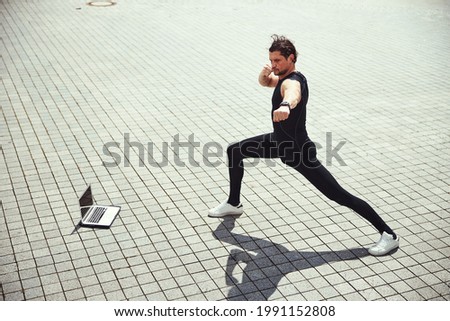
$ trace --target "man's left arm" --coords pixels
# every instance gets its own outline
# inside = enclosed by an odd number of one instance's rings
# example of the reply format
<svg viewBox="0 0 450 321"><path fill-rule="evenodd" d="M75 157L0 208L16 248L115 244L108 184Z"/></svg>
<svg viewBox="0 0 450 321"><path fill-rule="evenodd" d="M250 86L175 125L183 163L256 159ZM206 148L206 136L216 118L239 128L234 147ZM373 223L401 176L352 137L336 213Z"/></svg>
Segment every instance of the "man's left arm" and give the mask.
<svg viewBox="0 0 450 321"><path fill-rule="evenodd" d="M283 82L281 89L281 94L283 98L283 101L279 108L274 111L273 120L275 122L279 122L285 120L289 117L290 110L296 107L301 100L301 87L300 82L295 80L288 79Z"/></svg>

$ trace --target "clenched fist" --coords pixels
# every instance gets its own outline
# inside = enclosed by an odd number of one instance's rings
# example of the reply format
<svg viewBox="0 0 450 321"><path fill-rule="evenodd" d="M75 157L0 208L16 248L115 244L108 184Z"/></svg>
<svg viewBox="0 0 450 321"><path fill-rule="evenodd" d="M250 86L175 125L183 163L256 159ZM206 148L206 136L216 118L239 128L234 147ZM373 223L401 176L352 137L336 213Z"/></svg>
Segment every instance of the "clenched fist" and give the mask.
<svg viewBox="0 0 450 321"><path fill-rule="evenodd" d="M290 113L290 108L287 106L281 106L273 112L273 122L280 122L285 120L289 117Z"/></svg>
<svg viewBox="0 0 450 321"><path fill-rule="evenodd" d="M270 76L270 75L272 72L272 67L268 64L266 64L263 68L263 70L261 72L262 75L266 77Z"/></svg>

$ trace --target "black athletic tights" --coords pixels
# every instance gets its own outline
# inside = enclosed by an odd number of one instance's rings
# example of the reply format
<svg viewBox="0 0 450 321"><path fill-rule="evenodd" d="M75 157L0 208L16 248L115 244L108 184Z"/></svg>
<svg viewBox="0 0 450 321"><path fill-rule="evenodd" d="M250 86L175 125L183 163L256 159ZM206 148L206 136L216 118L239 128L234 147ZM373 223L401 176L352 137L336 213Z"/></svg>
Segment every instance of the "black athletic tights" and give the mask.
<svg viewBox="0 0 450 321"><path fill-rule="evenodd" d="M383 220L368 203L354 196L342 188L332 175L320 162L316 157L316 148L313 142L310 141L306 134L294 141L287 139L279 139L277 140L274 133L271 133L253 137L231 145L227 148L230 183L230 192L228 202L232 205L237 206L240 202L240 196L241 184L244 173L243 159L248 158L280 158L282 162L298 171L322 193L331 200L336 202L353 210L367 220L381 233L386 232L395 236L394 233Z"/></svg>

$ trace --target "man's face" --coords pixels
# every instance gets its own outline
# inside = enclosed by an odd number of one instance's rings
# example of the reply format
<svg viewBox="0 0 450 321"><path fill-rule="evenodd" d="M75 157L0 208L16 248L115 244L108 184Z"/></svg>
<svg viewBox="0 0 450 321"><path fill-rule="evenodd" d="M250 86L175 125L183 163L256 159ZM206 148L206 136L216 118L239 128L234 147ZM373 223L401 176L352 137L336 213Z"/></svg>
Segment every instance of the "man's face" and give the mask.
<svg viewBox="0 0 450 321"><path fill-rule="evenodd" d="M271 63L273 73L278 76L282 76L286 74L290 69L292 67L293 61L292 59L293 55L290 55L287 59L281 55L280 51L275 51L273 52L269 52L269 59Z"/></svg>

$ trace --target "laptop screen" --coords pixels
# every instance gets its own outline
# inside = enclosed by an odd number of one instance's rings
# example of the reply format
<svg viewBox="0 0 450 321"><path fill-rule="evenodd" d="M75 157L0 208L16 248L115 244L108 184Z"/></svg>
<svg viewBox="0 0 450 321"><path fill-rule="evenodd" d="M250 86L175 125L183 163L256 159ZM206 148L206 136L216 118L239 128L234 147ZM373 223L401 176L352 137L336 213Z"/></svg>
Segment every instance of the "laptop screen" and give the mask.
<svg viewBox="0 0 450 321"><path fill-rule="evenodd" d="M90 209L88 208L82 208L85 207L92 206L93 204L93 199L92 195L91 186L88 186L88 187L79 200L79 204L81 208L81 212L83 217L87 212Z"/></svg>

